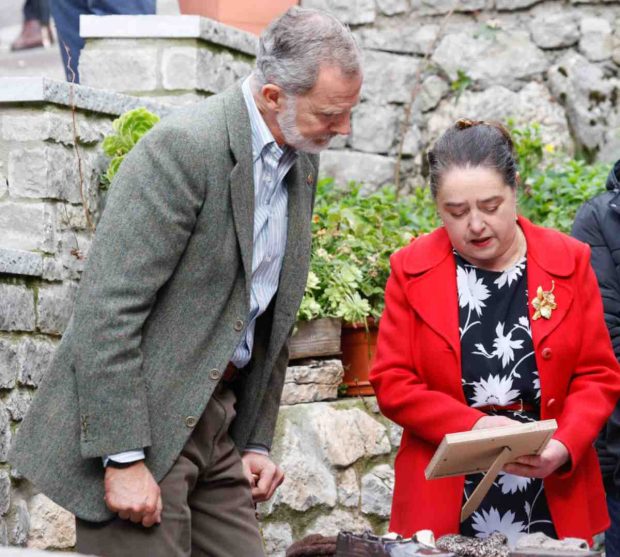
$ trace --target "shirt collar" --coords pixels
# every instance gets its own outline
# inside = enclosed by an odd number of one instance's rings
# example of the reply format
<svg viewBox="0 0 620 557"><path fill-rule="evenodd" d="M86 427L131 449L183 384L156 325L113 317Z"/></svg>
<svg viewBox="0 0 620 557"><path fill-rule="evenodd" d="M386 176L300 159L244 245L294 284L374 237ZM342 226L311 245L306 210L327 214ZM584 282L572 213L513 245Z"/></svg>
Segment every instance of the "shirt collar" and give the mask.
<svg viewBox="0 0 620 557"><path fill-rule="evenodd" d="M250 83L252 77L250 74L244 81L242 85L242 90L245 102L248 110L251 126L252 143L253 161L255 162L261 155L266 146L271 145L270 149L273 149L275 157L279 162L286 151L290 150L288 146L281 148L277 143L259 111L253 96Z"/></svg>

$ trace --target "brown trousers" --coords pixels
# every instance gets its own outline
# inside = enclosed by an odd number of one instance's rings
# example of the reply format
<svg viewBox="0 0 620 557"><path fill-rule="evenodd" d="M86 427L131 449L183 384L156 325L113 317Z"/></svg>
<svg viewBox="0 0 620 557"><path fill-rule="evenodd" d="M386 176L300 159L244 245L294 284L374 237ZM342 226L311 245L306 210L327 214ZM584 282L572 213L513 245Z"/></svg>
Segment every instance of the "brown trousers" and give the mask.
<svg viewBox="0 0 620 557"><path fill-rule="evenodd" d="M105 523L92 523L77 519L77 552L112 557L265 557L248 481L244 475L240 456L227 431L235 415L235 394L223 381L218 387L175 464L160 483L163 505L161 524L148 528L117 518Z"/></svg>

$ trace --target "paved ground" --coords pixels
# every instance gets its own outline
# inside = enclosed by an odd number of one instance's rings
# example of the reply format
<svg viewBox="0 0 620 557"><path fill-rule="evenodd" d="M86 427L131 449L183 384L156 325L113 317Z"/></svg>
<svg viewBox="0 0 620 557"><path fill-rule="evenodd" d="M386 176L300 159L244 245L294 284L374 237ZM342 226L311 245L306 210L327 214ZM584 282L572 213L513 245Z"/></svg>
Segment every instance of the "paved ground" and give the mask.
<svg viewBox="0 0 620 557"><path fill-rule="evenodd" d="M64 74L58 44L55 43L46 47L17 52L10 52L10 43L18 36L21 29L22 15L22 0L0 0L0 77L9 76L43 76L64 81ZM176 0L158 0L158 13L171 14L179 12Z"/></svg>

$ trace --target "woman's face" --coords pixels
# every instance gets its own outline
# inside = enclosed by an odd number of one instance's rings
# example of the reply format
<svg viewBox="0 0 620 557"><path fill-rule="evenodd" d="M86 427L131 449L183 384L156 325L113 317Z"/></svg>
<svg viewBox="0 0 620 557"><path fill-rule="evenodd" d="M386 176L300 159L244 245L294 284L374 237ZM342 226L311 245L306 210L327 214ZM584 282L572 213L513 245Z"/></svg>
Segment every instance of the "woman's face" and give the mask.
<svg viewBox="0 0 620 557"><path fill-rule="evenodd" d="M454 167L445 172L440 182L436 200L439 213L452 244L459 254L471 263L479 267L490 270L503 270L513 261L520 249L520 241L517 234L516 211L516 191L505 183L501 175L495 169L479 166L477 167Z"/></svg>

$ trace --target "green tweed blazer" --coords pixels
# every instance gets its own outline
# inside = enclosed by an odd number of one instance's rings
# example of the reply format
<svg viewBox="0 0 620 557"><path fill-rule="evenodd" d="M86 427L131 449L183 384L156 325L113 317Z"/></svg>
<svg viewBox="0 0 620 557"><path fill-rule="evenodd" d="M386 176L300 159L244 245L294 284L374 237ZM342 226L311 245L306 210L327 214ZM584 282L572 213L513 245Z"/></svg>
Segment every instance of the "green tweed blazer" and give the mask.
<svg viewBox="0 0 620 557"><path fill-rule="evenodd" d="M202 103L175 111L141 140L124 161L113 184L83 274L73 315L51 366L15 438L9 461L43 493L84 520L103 521L113 516L104 504L102 456L146 446L146 463L158 482L168 472L192 431L192 425L203 412L239 340L249 312L253 241L254 192L250 121L239 85ZM301 153L286 178L288 191L288 237L279 288L268 310L258 319L252 359L238 385L237 415L230 433L240 450L250 442L271 446L288 358L287 343L304 290L309 264L311 237L311 219L319 158Z"/></svg>

